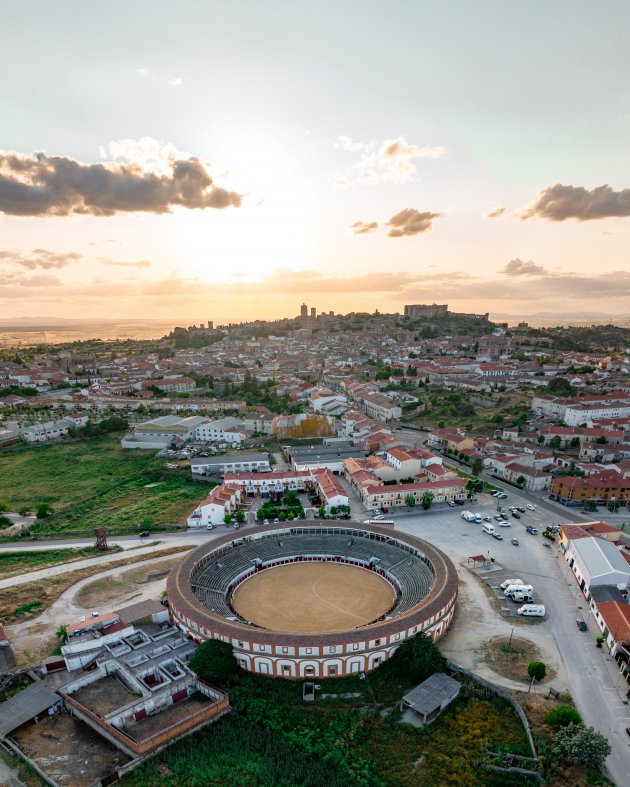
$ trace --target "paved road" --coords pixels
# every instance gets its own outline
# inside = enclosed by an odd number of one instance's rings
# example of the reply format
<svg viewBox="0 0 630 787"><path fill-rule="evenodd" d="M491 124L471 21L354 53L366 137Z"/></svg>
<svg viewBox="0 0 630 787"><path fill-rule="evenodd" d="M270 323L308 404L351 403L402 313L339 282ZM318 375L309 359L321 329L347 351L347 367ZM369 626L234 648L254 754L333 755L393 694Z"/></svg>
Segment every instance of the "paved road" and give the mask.
<svg viewBox="0 0 630 787"><path fill-rule="evenodd" d="M601 632L591 618L589 622L590 632L580 632L575 623L577 617L588 618L587 604L557 549L544 549L542 536L532 536L525 531L526 524L535 524L541 531L545 524L565 519L539 505L536 511L523 514L520 520L512 520L510 528L500 529L505 539L499 542L482 532L480 526L466 522L461 517L462 507L435 506L428 512L416 511L392 515L398 529L425 538L448 553L456 563L465 564L469 555L484 554L495 558L496 563L510 570L514 576L531 582L547 609L547 619L538 626L519 630L524 637L536 630L535 638L551 655L556 654L559 660L558 678L551 684L558 690L566 689L570 691L587 725L595 727L609 738L613 750L607 762L611 776L619 786L627 784L630 771L630 741L624 730L630 723L630 707L624 704L626 690L615 669L615 664L606 653L595 646L595 636ZM508 500L499 501L487 494L479 495L477 505L463 507L488 515L495 514L498 501L501 505L525 505L530 498L507 488ZM471 643L457 638L459 618L454 627L455 641L451 646L449 633L445 641L450 656L456 661L466 661ZM514 534L519 538L520 545L514 548L509 541ZM477 629L480 636L489 636L482 625ZM487 599L479 597L478 604L489 604Z"/></svg>

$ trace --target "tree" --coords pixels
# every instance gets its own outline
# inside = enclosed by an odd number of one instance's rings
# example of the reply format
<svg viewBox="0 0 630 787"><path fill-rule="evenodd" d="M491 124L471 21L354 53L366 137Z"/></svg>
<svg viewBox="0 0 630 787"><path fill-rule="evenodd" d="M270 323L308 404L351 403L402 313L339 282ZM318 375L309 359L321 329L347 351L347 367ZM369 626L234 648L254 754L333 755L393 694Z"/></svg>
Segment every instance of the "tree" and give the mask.
<svg viewBox="0 0 630 787"><path fill-rule="evenodd" d="M238 669L238 664L233 652L233 648L231 644L218 640L209 640L200 644L190 659L188 666L200 678L220 688L228 687L235 679Z"/></svg>
<svg viewBox="0 0 630 787"><path fill-rule="evenodd" d="M256 517L259 522L263 522L266 517L266 514L264 508L260 507L257 512Z"/></svg>
<svg viewBox="0 0 630 787"><path fill-rule="evenodd" d="M235 516L237 524L243 524L245 521L245 514L242 510L238 510Z"/></svg>
<svg viewBox="0 0 630 787"><path fill-rule="evenodd" d="M474 476L479 476L483 469L483 460L478 457L473 460L471 471Z"/></svg>
<svg viewBox="0 0 630 787"><path fill-rule="evenodd" d="M0 529L10 527L14 524L12 520L7 516L3 515L0 514Z"/></svg>
<svg viewBox="0 0 630 787"><path fill-rule="evenodd" d="M68 639L68 634L67 625L61 624L55 633L56 638L59 640L59 645L65 645Z"/></svg>
<svg viewBox="0 0 630 787"><path fill-rule="evenodd" d="M232 518L230 514L228 513L227 512L224 516L223 520L226 525L230 525L232 521Z"/></svg>
<svg viewBox="0 0 630 787"><path fill-rule="evenodd" d="M546 724L556 730L571 724L582 725L582 718L576 708L570 705L557 705L548 712L545 719Z"/></svg>
<svg viewBox="0 0 630 787"><path fill-rule="evenodd" d="M326 513L326 509L324 505L321 505L318 509L318 516L323 519Z"/></svg>
<svg viewBox="0 0 630 787"><path fill-rule="evenodd" d="M423 633L419 633L401 645L395 652L393 656L379 668L385 672L391 672L415 683L424 680L435 672L444 672L444 660L438 648L430 637Z"/></svg>
<svg viewBox="0 0 630 787"><path fill-rule="evenodd" d="M37 519L42 519L51 516L54 512L53 507L48 503L42 503L37 506L36 515Z"/></svg>
<svg viewBox="0 0 630 787"><path fill-rule="evenodd" d="M519 475L516 480L516 484L521 487L524 485L526 480L524 476L523 475Z"/></svg>
<svg viewBox="0 0 630 787"><path fill-rule="evenodd" d="M434 498L434 494L430 491L426 490L423 494L422 499L422 506L424 510L428 510L431 506L433 502Z"/></svg>
<svg viewBox="0 0 630 787"><path fill-rule="evenodd" d="M542 681L545 677L547 672L546 665L542 662L538 661L534 661L529 663L527 670L529 677L533 683L533 680Z"/></svg>
<svg viewBox="0 0 630 787"><path fill-rule="evenodd" d="M537 438L537 442L539 445L543 444L545 439L544 436L545 435L539 434Z"/></svg>
<svg viewBox="0 0 630 787"><path fill-rule="evenodd" d="M483 481L479 479L470 478L466 483L465 488L469 494L470 497L475 494L479 493L483 491Z"/></svg>
<svg viewBox="0 0 630 787"><path fill-rule="evenodd" d="M570 762L586 766L590 768L601 769L606 757L611 753L611 748L607 738L592 728L577 724L571 723L561 728L555 733L552 744L552 751L554 755Z"/></svg>
<svg viewBox="0 0 630 787"><path fill-rule="evenodd" d="M559 435L555 435L549 442L549 447L555 450L559 449L561 446L561 439Z"/></svg>
<svg viewBox="0 0 630 787"><path fill-rule="evenodd" d="M547 386L548 392L566 396L570 396L573 392L573 388L568 380L562 377L555 377L550 380Z"/></svg>
<svg viewBox="0 0 630 787"><path fill-rule="evenodd" d="M416 503L416 499L415 498L412 494L408 494L405 499L405 501L406 505L410 508L414 507Z"/></svg>

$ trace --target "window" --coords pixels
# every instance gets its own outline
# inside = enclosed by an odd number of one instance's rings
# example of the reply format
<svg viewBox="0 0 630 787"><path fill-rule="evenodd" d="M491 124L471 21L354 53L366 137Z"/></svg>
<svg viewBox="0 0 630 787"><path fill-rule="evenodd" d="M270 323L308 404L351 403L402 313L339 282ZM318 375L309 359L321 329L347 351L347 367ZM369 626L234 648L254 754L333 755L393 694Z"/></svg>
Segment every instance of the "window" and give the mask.
<svg viewBox="0 0 630 787"><path fill-rule="evenodd" d="M334 646L330 646L329 649L329 653L331 653L331 654L336 652L336 647Z"/></svg>
<svg viewBox="0 0 630 787"><path fill-rule="evenodd" d="M357 643L353 643L352 645L352 649L354 650L358 650L359 648L359 644Z"/></svg>
<svg viewBox="0 0 630 787"><path fill-rule="evenodd" d="M285 646L283 646L282 649L282 653L284 654L288 654L289 652L289 648Z"/></svg>
<svg viewBox="0 0 630 787"><path fill-rule="evenodd" d="M312 652L312 648L306 648L305 651L307 655L311 655L313 651Z"/></svg>

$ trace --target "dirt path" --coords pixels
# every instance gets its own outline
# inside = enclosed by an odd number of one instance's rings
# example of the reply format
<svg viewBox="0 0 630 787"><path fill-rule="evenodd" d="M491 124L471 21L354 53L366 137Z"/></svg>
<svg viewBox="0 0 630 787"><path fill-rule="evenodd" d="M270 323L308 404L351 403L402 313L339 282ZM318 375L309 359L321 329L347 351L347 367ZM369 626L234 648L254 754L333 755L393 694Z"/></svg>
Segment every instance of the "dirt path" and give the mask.
<svg viewBox="0 0 630 787"><path fill-rule="evenodd" d="M150 599L158 599L165 588L166 576L162 575L158 579L141 583L125 584L124 577L127 572L154 567L156 572L163 566L168 566L175 562L173 555L151 559L125 567L110 569L83 579L62 593L60 597L45 611L35 619L6 626L5 629L21 664L37 662L50 653L55 644L54 633L60 625L75 621L94 610L94 604L87 606L75 597L86 587L98 581L112 579L112 585L119 584L120 592L109 597L106 602L97 607L100 612L109 612L124 605Z"/></svg>

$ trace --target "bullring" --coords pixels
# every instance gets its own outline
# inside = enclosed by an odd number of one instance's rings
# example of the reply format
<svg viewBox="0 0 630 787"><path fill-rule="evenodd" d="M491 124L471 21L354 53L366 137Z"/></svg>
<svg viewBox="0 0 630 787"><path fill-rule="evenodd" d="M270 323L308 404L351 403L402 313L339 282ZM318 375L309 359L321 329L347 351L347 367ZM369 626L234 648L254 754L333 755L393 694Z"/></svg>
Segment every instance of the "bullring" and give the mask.
<svg viewBox="0 0 630 787"><path fill-rule="evenodd" d="M294 679L344 676L374 670L404 641L422 631L436 640L442 637L453 619L457 592L457 571L447 555L423 540L385 528L349 522L339 526L308 523L284 527L273 526L259 527L242 538L227 534L190 552L168 575L167 589L173 622L194 640L220 639L233 645L236 658L244 669L271 676ZM281 577L281 567L290 568L294 579ZM239 600L244 589L250 605Z"/></svg>

